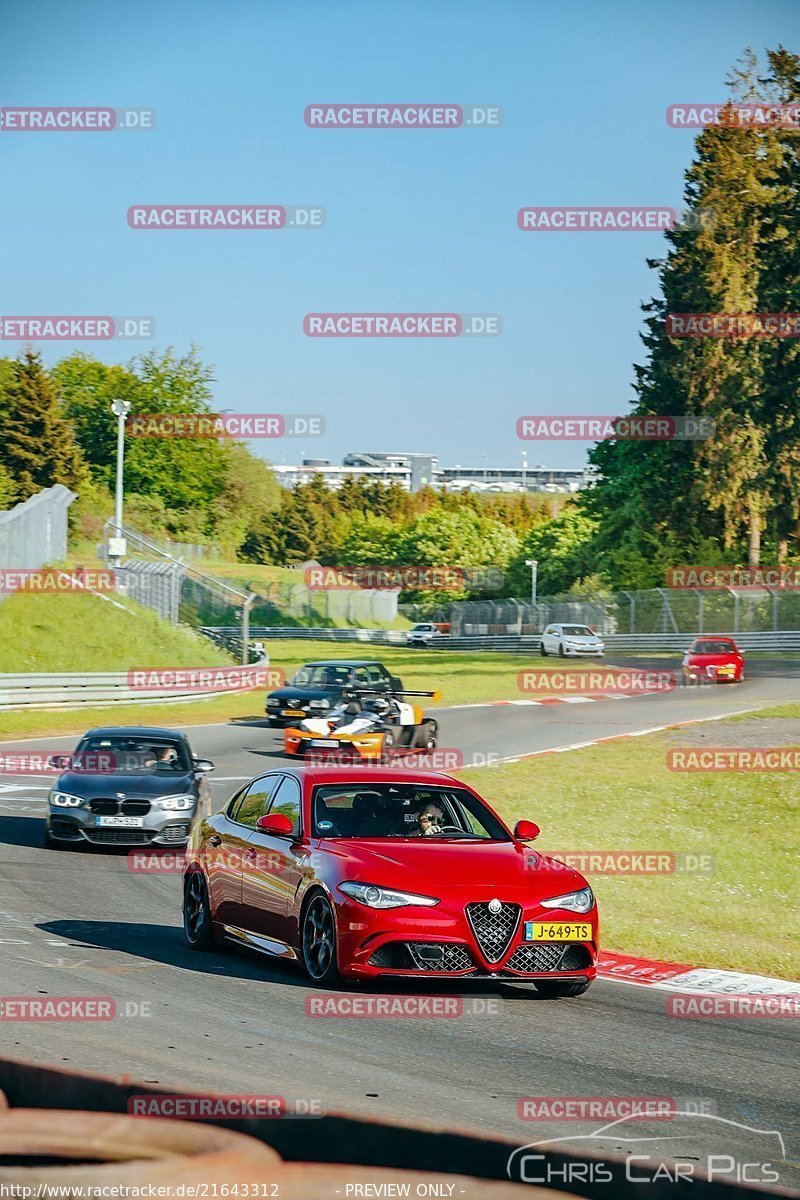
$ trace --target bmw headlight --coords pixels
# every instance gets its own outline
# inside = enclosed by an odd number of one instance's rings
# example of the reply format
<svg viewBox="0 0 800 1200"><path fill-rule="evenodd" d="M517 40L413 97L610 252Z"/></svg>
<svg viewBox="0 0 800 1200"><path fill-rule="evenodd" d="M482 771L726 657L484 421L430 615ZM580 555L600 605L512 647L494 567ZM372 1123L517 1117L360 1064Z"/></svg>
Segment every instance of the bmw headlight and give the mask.
<svg viewBox="0 0 800 1200"><path fill-rule="evenodd" d="M84 802L83 798L70 794L54 790L50 792L49 799L51 804L57 807L64 807L64 808L81 806Z"/></svg>
<svg viewBox="0 0 800 1200"><path fill-rule="evenodd" d="M591 888L587 887L582 890L546 900L540 902L543 907L564 909L580 913L588 913L594 905L594 898Z"/></svg>
<svg viewBox="0 0 800 1200"><path fill-rule="evenodd" d="M439 899L400 891L370 884L347 881L339 885L341 891L347 895L368 907L376 909L388 909L406 906L421 906L430 907L439 904Z"/></svg>
<svg viewBox="0 0 800 1200"><path fill-rule="evenodd" d="M193 795L188 795L183 794L179 795L168 796L159 798L159 802L163 808L170 810L182 810L190 808L194 805L195 799Z"/></svg>

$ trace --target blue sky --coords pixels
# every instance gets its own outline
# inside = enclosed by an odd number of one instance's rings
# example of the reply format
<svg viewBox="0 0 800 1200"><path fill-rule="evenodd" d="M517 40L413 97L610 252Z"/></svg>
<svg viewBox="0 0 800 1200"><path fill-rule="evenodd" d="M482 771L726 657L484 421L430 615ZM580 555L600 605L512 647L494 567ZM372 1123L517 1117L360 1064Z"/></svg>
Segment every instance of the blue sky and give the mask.
<svg viewBox="0 0 800 1200"><path fill-rule="evenodd" d="M434 452L446 464L520 463L578 466L587 446L575 442L520 444L514 426L519 414L619 413L629 404L633 361L640 360L640 305L656 284L644 261L665 245L658 233L522 234L515 213L524 205L679 205L694 135L665 125L667 104L723 98L725 77L745 46L799 48L800 10L796 0L673 0L667 5L628 0L574 0L558 5L535 0L287 3L274 0L80 0L3 0L4 66L3 105L102 105L153 107L159 123L153 133L2 133L3 314L149 314L158 326L153 342L44 344L48 362L77 347L120 362L138 349L197 346L216 370L216 404L239 412L322 412L328 425L324 439L252 444L256 452L290 463L304 454L339 459L348 449L405 449ZM314 203L327 208L327 227L316 232L141 232L127 228L126 209L136 203ZM304 107L313 102L441 101L501 105L505 124L496 130L313 130L304 126ZM301 320L310 311L497 312L504 318L501 337L448 340L309 339Z"/></svg>

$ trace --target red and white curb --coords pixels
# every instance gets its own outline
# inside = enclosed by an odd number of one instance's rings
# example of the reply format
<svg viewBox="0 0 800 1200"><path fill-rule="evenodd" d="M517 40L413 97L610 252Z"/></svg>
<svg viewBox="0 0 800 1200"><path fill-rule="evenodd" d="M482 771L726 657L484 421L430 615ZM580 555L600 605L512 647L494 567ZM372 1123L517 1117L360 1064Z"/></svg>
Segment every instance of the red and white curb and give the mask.
<svg viewBox="0 0 800 1200"><path fill-rule="evenodd" d="M800 983L773 977L750 974L738 971L699 967L601 951L598 963L598 978L614 982L675 992L732 996L741 995L800 995Z"/></svg>
<svg viewBox="0 0 800 1200"><path fill-rule="evenodd" d="M650 695L664 695L663 691L656 689L644 689L635 693L608 693L593 695L545 695L540 699L500 700L442 707L439 711L445 711L451 709L469 709L504 706L541 706L561 703L574 704L582 704L610 700L627 700L640 698Z"/></svg>
<svg viewBox="0 0 800 1200"><path fill-rule="evenodd" d="M523 761L543 755L564 753L622 739L641 737L656 733L701 723L726 720L732 717L746 715L759 712L762 708L753 708L699 718L695 718L679 722L671 722L667 724L569 744L560 747L546 748L517 755L493 759L484 763L465 764L459 770L474 767L496 766Z"/></svg>

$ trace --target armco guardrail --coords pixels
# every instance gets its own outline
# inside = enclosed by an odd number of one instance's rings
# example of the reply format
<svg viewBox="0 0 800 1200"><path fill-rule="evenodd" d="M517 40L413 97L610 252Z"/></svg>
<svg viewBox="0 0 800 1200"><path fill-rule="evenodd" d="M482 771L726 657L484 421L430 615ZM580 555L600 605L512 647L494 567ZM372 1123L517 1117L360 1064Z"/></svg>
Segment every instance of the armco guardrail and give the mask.
<svg viewBox="0 0 800 1200"><path fill-rule="evenodd" d="M178 686L148 687L147 692L130 686L127 672L117 673L86 673L0 674L0 710L18 709L71 708L94 704L100 706L120 703L151 704L172 700L189 701L206 699L220 695L241 693L242 687L215 687L197 691ZM205 668L212 671L243 670L239 667L222 666ZM258 662L258 669L269 667L268 659Z"/></svg>
<svg viewBox="0 0 800 1200"><path fill-rule="evenodd" d="M776 652L800 652L800 630L788 631L737 633L718 631L698 633L616 634L603 635L607 653L652 653L685 651L696 636L719 637L732 637L740 648L751 651ZM388 630L306 628L288 627L260 627L251 629L251 637L266 641L292 639L361 643L381 645L406 645L406 631ZM432 649L452 651L479 651L488 650L540 655L541 635L511 635L479 635L444 637L436 641ZM206 628L201 631L210 636L218 636L225 632L220 628Z"/></svg>

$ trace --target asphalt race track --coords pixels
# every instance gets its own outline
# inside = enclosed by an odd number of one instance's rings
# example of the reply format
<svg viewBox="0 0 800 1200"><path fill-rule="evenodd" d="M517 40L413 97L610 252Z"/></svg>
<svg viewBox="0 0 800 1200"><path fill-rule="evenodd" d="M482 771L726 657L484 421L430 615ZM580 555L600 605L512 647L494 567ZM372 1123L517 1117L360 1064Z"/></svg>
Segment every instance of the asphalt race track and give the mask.
<svg viewBox="0 0 800 1200"><path fill-rule="evenodd" d="M179 1089L195 1088L320 1100L323 1108L504 1134L521 1144L594 1130L597 1121L578 1124L521 1121L516 1113L519 1097L631 1095L694 1099L728 1120L784 1132L788 1163L780 1168L783 1186L800 1186L800 1132L797 1108L798 1033L793 1020L676 1020L665 1015L666 992L599 980L582 999L549 1001L522 987L476 984L464 993L464 1014L456 1019L328 1019L307 1017L303 1002L313 993L298 969L238 950L195 955L185 947L180 919L180 876L132 874L124 851L47 852L43 847L43 807L48 779L4 777L0 789L0 976L3 996L113 996L120 1017L110 1022L21 1022L0 1024L2 1052L29 1059L112 1073ZM440 709L441 745L476 753L509 757L797 699L800 681L794 665L752 662L746 684L584 704ZM212 787L218 808L241 782L274 764L280 736L254 721L189 729L195 753L217 762ZM682 1124L670 1152L680 1161L720 1152L717 1123L697 1120ZM737 1154L756 1163L764 1159L764 1135L736 1130ZM50 751L73 748L74 737L25 742ZM452 986L429 985L423 994L453 994ZM686 962L692 962L690 929L686 930ZM620 1144L595 1141L596 1152ZM410 984L392 994L413 994Z"/></svg>

